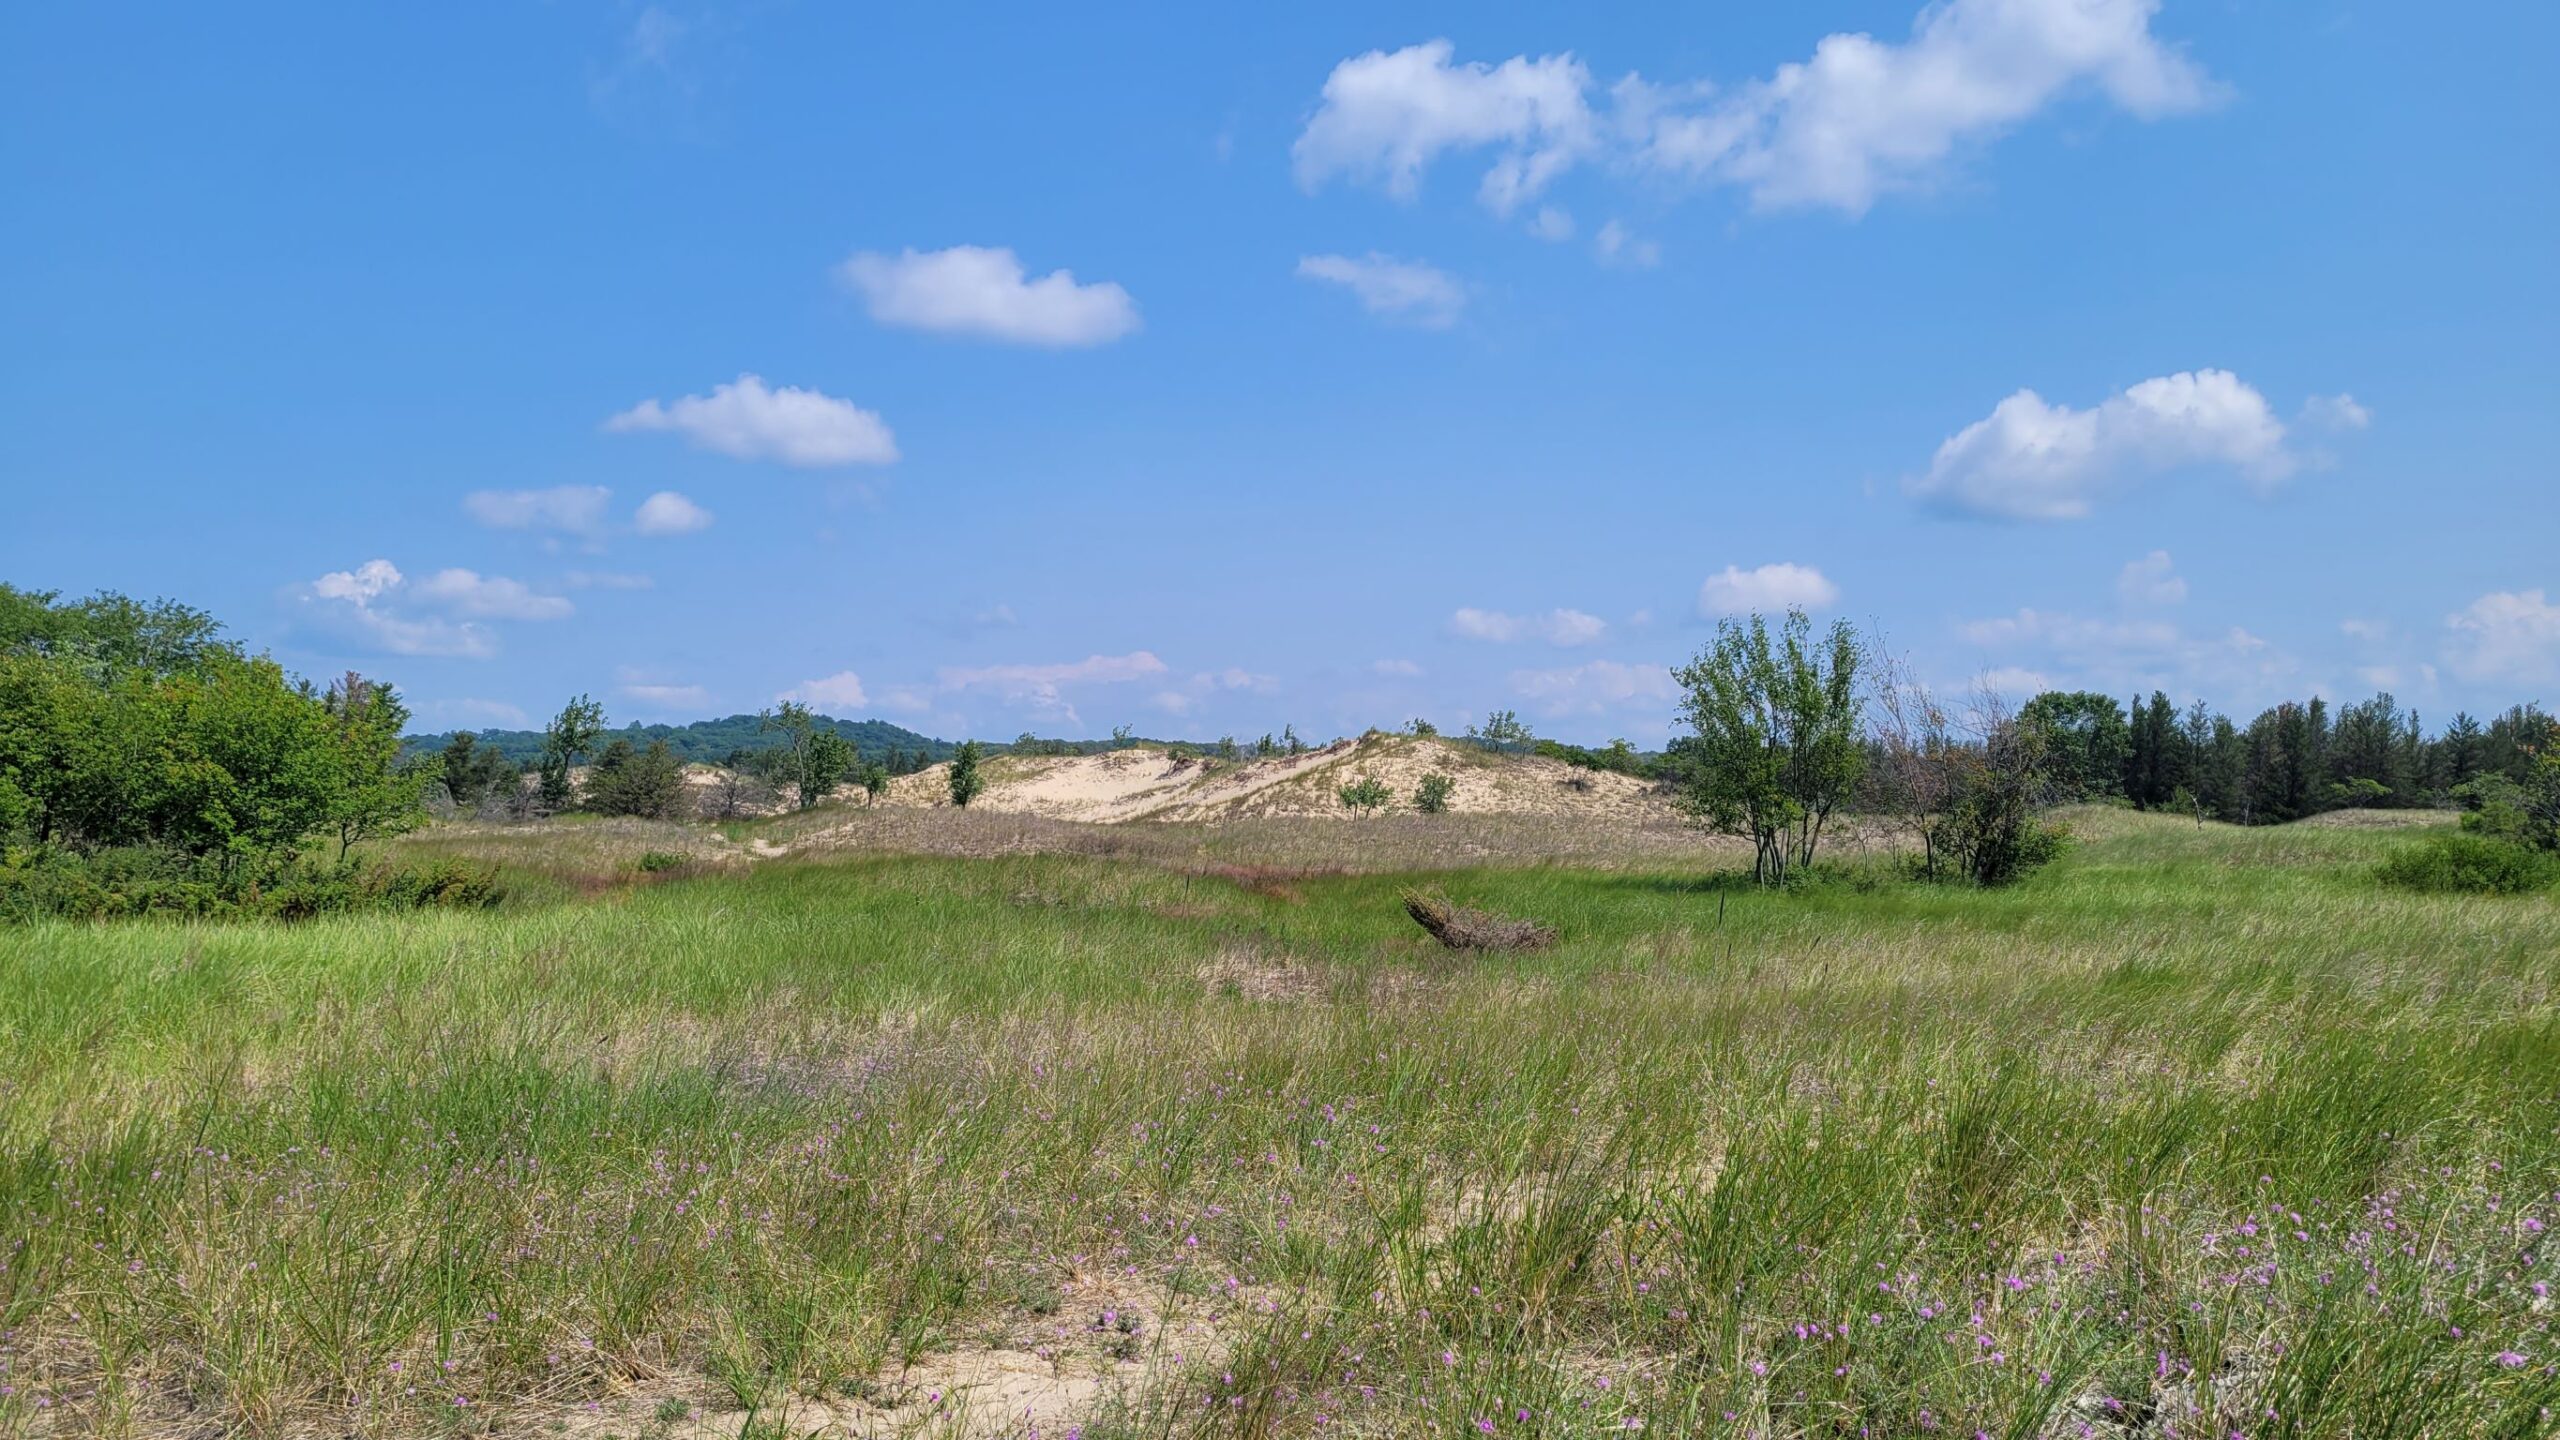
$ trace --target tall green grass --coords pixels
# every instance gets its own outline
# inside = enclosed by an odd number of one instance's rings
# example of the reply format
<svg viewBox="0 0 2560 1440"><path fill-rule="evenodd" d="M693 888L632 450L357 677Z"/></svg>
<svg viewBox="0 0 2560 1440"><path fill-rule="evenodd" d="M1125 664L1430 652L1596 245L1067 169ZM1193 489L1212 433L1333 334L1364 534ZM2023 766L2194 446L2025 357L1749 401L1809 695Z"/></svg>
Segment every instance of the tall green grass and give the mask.
<svg viewBox="0 0 2560 1440"><path fill-rule="evenodd" d="M1189 1314L1219 1337L1177 1364L1160 1348L1107 1371L1126 1383L1086 1418L1086 1435L1612 1433L1771 1435L2548 1435L2556 1380L2540 1242L2560 1181L2560 904L2382 891L2369 877L2396 837L2348 830L2239 831L2091 814L2072 856L2019 887L1989 893L1844 880L1766 896L1714 874L1526 867L1435 874L1452 899L1557 925L1556 949L1480 960L1437 951L1402 917L1399 874L1235 880L1091 856L787 860L594 893L505 914L353 917L294 927L141 925L0 931L0 1430L408 1434L525 1425L673 1387L715 1410L775 1413L794 1396L869 1394L901 1365L1008 1333L1064 1285L1114 1284L1151 1310L1124 1350Z"/></svg>

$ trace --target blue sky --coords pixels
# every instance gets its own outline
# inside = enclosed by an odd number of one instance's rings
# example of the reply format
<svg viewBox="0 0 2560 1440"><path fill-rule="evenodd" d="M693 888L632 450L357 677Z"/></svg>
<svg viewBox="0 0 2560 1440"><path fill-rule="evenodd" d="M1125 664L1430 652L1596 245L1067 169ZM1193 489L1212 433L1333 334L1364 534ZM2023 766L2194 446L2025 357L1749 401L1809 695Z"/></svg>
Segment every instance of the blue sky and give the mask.
<svg viewBox="0 0 2560 1440"><path fill-rule="evenodd" d="M18 7L0 23L1 576L24 585L184 597L300 671L390 676L431 726L525 723L587 690L620 722L724 715L792 696L944 735L1334 732L1516 707L1545 734L1659 743L1671 723L1667 676L1728 610L1793 603L1877 626L1936 681L2166 690L2244 712L2286 695L2394 692L2430 717L2560 697L2560 144L2545 77L2560 7L2013 0L1702 7L1402 6L955 8L530 0L526 4Z"/></svg>

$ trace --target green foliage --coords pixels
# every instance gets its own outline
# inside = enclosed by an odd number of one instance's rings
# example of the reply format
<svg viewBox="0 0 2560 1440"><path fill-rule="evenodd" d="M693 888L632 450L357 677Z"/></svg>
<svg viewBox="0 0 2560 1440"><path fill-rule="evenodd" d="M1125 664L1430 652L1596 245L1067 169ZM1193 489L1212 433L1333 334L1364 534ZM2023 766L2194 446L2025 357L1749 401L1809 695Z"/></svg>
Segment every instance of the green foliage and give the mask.
<svg viewBox="0 0 2560 1440"><path fill-rule="evenodd" d="M760 713L748 713L678 725L631 723L612 732L643 748L652 740L664 740L682 763L723 764L734 754L762 746L767 736ZM884 721L835 719L817 715L816 725L832 729L854 744L861 757L888 763L894 776L913 773L948 757L953 745ZM546 739L543 730L491 730L411 735L406 742L409 752L442 749L461 734L473 734L479 751L492 751L521 770L538 762Z"/></svg>
<svg viewBox="0 0 2560 1440"><path fill-rule="evenodd" d="M1698 820L1721 832L1749 837L1755 845L1754 878L1764 885L1783 884L1789 869L1813 863L1826 821L1856 788L1867 758L1860 741L1862 647L1846 621L1836 622L1818 644L1806 613L1792 609L1774 636L1762 617L1721 622L1713 646L1674 674L1684 691L1679 717L1694 733L1679 743L1684 807Z"/></svg>
<svg viewBox="0 0 2560 1440"><path fill-rule="evenodd" d="M2060 798L2074 800L2100 799L2120 794L2132 738L2123 710L2111 696L2095 692L2045 692L2034 697L2019 711L2018 724L2041 733L2041 745L2048 756L2047 773Z"/></svg>
<svg viewBox="0 0 2560 1440"><path fill-rule="evenodd" d="M1456 787L1454 779L1446 774L1432 772L1424 775L1418 783L1413 799L1414 806L1420 813L1432 815L1442 814L1448 810Z"/></svg>
<svg viewBox="0 0 2560 1440"><path fill-rule="evenodd" d="M487 909L499 903L507 893L494 868L458 860L438 860L416 865L302 862L272 858L262 864L223 864L215 857L190 857L163 846L126 846L78 854L61 849L15 851L0 857L0 921L23 922L44 918L99 920L158 915L245 919L301 920L327 914L428 909Z"/></svg>
<svg viewBox="0 0 2560 1440"><path fill-rule="evenodd" d="M2496 772L2481 774L2457 789L2454 794L2466 811L2460 823L2465 831L2546 852L2560 852L2560 749L2535 756L2520 781Z"/></svg>
<svg viewBox="0 0 2560 1440"><path fill-rule="evenodd" d="M887 765L874 761L859 765L855 779L864 792L866 804L872 804L889 789L892 776Z"/></svg>
<svg viewBox="0 0 2560 1440"><path fill-rule="evenodd" d="M1406 727L1406 733L1417 738L1429 738L1438 736L1439 732L1436 726L1429 720L1421 717L1415 717L1409 721Z"/></svg>
<svg viewBox="0 0 2560 1440"><path fill-rule="evenodd" d="M2046 769L2055 732L2047 726L1995 720L1980 745L1948 752L1946 758L1953 771L1952 792L1942 813L1930 824L1924 874L1949 875L1985 889L2010 884L2059 857L2068 845L2068 832L2042 815L2043 800L2052 789Z"/></svg>
<svg viewBox="0 0 2560 1440"><path fill-rule="evenodd" d="M1387 785L1364 773L1354 782L1341 787L1337 793L1340 804L1357 814L1372 814L1392 801L1393 793Z"/></svg>
<svg viewBox="0 0 2560 1440"><path fill-rule="evenodd" d="M2542 889L2560 877L2560 858L2513 840L2488 834L2461 832L2429 836L2392 854L2377 868L2377 878L2386 884L2423 893L2518 894Z"/></svg>
<svg viewBox="0 0 2560 1440"><path fill-rule="evenodd" d="M23 590L0 582L0 653L58 661L95 685L129 673L155 677L198 672L219 661L236 661L246 658L237 646L220 638L221 626L206 612L164 599L146 603L107 591L81 601L60 603L57 592Z"/></svg>
<svg viewBox="0 0 2560 1440"><path fill-rule="evenodd" d="M643 873L660 873L681 868L690 863L688 857L678 853L652 850L644 852L637 863Z"/></svg>
<svg viewBox="0 0 2560 1440"><path fill-rule="evenodd" d="M603 730L605 717L601 704L582 694L569 701L547 726L538 766L540 801L544 808L553 811L565 810L573 802L571 771L594 745Z"/></svg>
<svg viewBox="0 0 2560 1440"><path fill-rule="evenodd" d="M776 782L794 789L799 809L807 810L837 789L856 761L856 747L833 728L825 725L802 703L786 701L766 720L766 728L781 732L785 738L772 754L769 772Z"/></svg>
<svg viewBox="0 0 2560 1440"><path fill-rule="evenodd" d="M586 808L600 814L657 819L680 818L691 810L682 764L663 741L653 741L644 749L635 749L627 738L617 737L607 743L588 772L584 799Z"/></svg>
<svg viewBox="0 0 2560 1440"><path fill-rule="evenodd" d="M401 737L409 711L391 688L350 671L331 687L322 701L336 732L342 776L329 816L338 838L338 855L343 859L356 843L407 832L427 822L425 794L440 778L441 760L432 754L401 762Z"/></svg>
<svg viewBox="0 0 2560 1440"><path fill-rule="evenodd" d="M491 808L505 808L519 800L522 790L522 771L495 747L481 745L471 732L456 732L440 751L428 752L436 756L438 778L454 811L467 817Z"/></svg>
<svg viewBox="0 0 2560 1440"><path fill-rule="evenodd" d="M1625 739L1619 737L1603 748L1585 747L1547 739L1536 739L1531 746L1531 752L1542 757L1558 760L1577 768L1611 772L1647 779L1656 772L1657 758L1638 751Z"/></svg>
<svg viewBox="0 0 2560 1440"><path fill-rule="evenodd" d="M1490 712L1482 724L1470 724L1464 736L1484 749L1500 752L1524 750L1531 746L1535 738L1529 726L1517 716L1516 712L1507 709Z"/></svg>
<svg viewBox="0 0 2560 1440"><path fill-rule="evenodd" d="M980 772L981 749L976 741L966 741L956 751L948 772L948 795L953 806L965 809L983 790L985 782Z"/></svg>
<svg viewBox="0 0 2560 1440"><path fill-rule="evenodd" d="M322 835L333 839L342 865L353 846L422 824L425 794L441 768L434 755L401 764L399 735L408 713L390 687L350 673L323 693L218 638L219 627L202 612L166 601L145 605L111 594L61 606L48 594L0 585L0 847L11 855L11 908L18 913L120 914L155 909L283 913L264 898L280 884L323 897L357 885L343 875L319 876L297 864L304 846Z"/></svg>

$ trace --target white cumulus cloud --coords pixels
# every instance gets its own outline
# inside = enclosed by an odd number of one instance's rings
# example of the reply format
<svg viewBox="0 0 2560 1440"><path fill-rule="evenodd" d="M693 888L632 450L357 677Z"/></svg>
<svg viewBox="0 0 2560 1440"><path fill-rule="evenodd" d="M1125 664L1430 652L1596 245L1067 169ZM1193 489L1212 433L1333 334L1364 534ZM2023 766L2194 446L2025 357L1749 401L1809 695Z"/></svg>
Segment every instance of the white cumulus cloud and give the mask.
<svg viewBox="0 0 2560 1440"><path fill-rule="evenodd" d="M1080 283L1064 268L1032 280L1012 249L962 245L936 251L859 252L838 266L839 279L862 297L872 318L881 324L1054 348L1090 347L1114 341L1140 328L1137 306L1127 291L1115 282Z"/></svg>
<svg viewBox="0 0 2560 1440"><path fill-rule="evenodd" d="M2542 588L2486 593L2446 619L2450 642L2446 657L2448 668L2466 680L2539 685L2560 684L2560 605L2549 602Z"/></svg>
<svg viewBox="0 0 2560 1440"><path fill-rule="evenodd" d="M1339 62L1325 82L1319 107L1292 148L1297 178L1310 191L1336 176L1378 184L1397 198L1413 198L1425 170L1444 152L1496 147L1500 152L1481 179L1478 196L1491 210L1505 214L1536 195L1596 145L1598 126L1589 101L1590 73L1573 55L1517 56L1498 65L1454 62L1454 45L1443 38L1389 52L1374 51Z"/></svg>
<svg viewBox="0 0 2560 1440"><path fill-rule="evenodd" d="M1397 198L1413 198L1425 173L1444 155L1489 152L1492 158L1477 187L1481 204L1504 216L1541 195L1558 176L1589 160L1620 172L1739 187L1759 209L1819 206L1860 215L1884 194L1927 186L1957 157L2073 95L2091 94L2143 120L2197 110L2214 102L2219 88L2173 44L2152 31L2159 0L1938 0L1919 9L1908 36L1897 41L1849 31L1823 36L1807 57L1740 84L1654 83L1632 73L1603 88L1571 53L1461 63L1446 39L1346 58L1334 67L1292 152L1298 179L1310 191L1336 178L1376 185ZM1532 233L1552 233L1541 218Z"/></svg>
<svg viewBox="0 0 2560 1440"><path fill-rule="evenodd" d="M1341 286L1352 293L1366 311L1383 318L1430 329L1445 329L1458 319L1466 302L1465 288L1450 275L1425 263L1395 259L1374 251L1357 258L1336 254L1313 255L1302 258L1295 269L1298 276Z"/></svg>
<svg viewBox="0 0 2560 1440"><path fill-rule="evenodd" d="M1839 593L1836 585L1814 567L1778 561L1746 571L1731 565L1702 583L1699 599L1700 614L1718 616L1781 612L1792 608L1819 609L1835 604Z"/></svg>
<svg viewBox="0 0 2560 1440"><path fill-rule="evenodd" d="M1769 76L1691 103L1689 92L1666 92L1632 79L1618 88L1623 128L1634 135L1637 161L1661 172L1741 186L1760 209L1820 205L1859 215L1884 193L1926 185L1965 144L1990 139L2075 91L2091 91L2143 120L2195 110L2212 102L2216 88L2194 64L2150 30L2159 0L1943 0L1920 9L1908 39L1895 43L1848 31L1822 37L1807 60L1782 65Z"/></svg>
<svg viewBox="0 0 2560 1440"><path fill-rule="evenodd" d="M608 419L605 429L615 432L673 432L685 435L696 447L742 459L774 461L807 468L890 463L899 457L891 431L878 414L815 390L792 387L769 388L759 376L747 372L733 382L715 386L710 396L685 396L666 404L653 398Z"/></svg>
<svg viewBox="0 0 2560 1440"><path fill-rule="evenodd" d="M565 597L541 594L518 581L453 567L413 581L388 560L376 558L349 570L328 573L299 588L295 596L307 619L338 638L387 655L483 659L496 652L495 637L482 620L548 620L566 617L574 608Z"/></svg>
<svg viewBox="0 0 2560 1440"><path fill-rule="evenodd" d="M1463 606L1451 615L1449 631L1460 638L1508 644L1519 640L1540 640L1560 648L1592 644L1604 638L1608 625L1601 618L1573 609L1561 608L1537 615L1518 615Z"/></svg>
<svg viewBox="0 0 2560 1440"><path fill-rule="evenodd" d="M2059 520L2086 517L2101 497L2140 478L2195 467L2224 467L2263 489L2293 474L2301 462L2287 445L2287 433L2262 394L2229 371L2209 369L2147 379L2085 410L2047 402L2033 390L2022 389L1941 444L1926 475L1909 482L1912 493L1948 509L2010 519Z"/></svg>
<svg viewBox="0 0 2560 1440"><path fill-rule="evenodd" d="M713 524L713 514L677 491L661 491L650 496L639 506L634 517L634 528L642 535L675 535L696 532Z"/></svg>

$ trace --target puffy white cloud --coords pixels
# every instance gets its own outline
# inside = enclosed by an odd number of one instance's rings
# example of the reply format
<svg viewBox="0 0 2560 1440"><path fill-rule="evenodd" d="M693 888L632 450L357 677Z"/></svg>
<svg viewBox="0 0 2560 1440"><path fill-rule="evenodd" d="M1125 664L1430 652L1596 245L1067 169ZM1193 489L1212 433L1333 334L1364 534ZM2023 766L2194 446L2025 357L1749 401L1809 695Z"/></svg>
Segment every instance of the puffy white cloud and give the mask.
<svg viewBox="0 0 2560 1440"><path fill-rule="evenodd" d="M886 325L1055 348L1087 347L1107 343L1139 329L1139 312L1130 294L1115 282L1080 284L1064 268L1032 280L1011 249L963 245L937 251L905 250L895 256L872 252L855 253L837 268L840 280L863 297L872 319Z"/></svg>
<svg viewBox="0 0 2560 1440"><path fill-rule="evenodd" d="M1627 664L1608 660L1595 660L1579 666L1556 669L1514 671L1510 678L1515 693L1551 714L1592 713L1631 703L1659 704L1677 697L1677 687L1666 667L1654 663Z"/></svg>
<svg viewBox="0 0 2560 1440"><path fill-rule="evenodd" d="M1298 179L1310 191L1336 177L1373 183L1400 199L1416 195L1423 173L1445 154L1489 150L1495 154L1477 192L1487 208L1504 215L1542 194L1556 177L1588 159L1602 159L1620 170L1739 187L1763 210L1817 205L1859 215L1883 194L1927 185L1966 146L1991 139L2073 93L2092 92L2137 118L2151 119L2206 107L2218 93L2199 68L2151 30L2159 0L1940 0L1919 10L1908 37L1898 42L1839 32L1816 41L1809 57L1740 85L1656 84L1630 74L1601 92L1586 67L1569 53L1460 64L1446 39L1340 61L1292 151Z"/></svg>
<svg viewBox="0 0 2560 1440"><path fill-rule="evenodd" d="M1821 609L1836 603L1839 588L1816 568L1783 562L1762 565L1747 572L1732 564L1702 583L1698 609L1705 617L1779 612L1794 608Z"/></svg>
<svg viewBox="0 0 2560 1440"><path fill-rule="evenodd" d="M1809 60L1781 65L1772 75L1694 104L1636 81L1618 88L1623 128L1635 135L1639 163L1669 173L1742 186L1757 207L1825 206L1858 215L1882 194L1928 183L1962 144L1995 136L2074 90L2092 89L2128 113L2149 120L2210 104L2216 89L2190 61L2150 31L2159 0L1944 0L1921 9L1908 39L1897 45L1860 33L1835 33L1818 41Z"/></svg>
<svg viewBox="0 0 2560 1440"><path fill-rule="evenodd" d="M1480 182L1479 197L1487 207L1503 215L1534 197L1593 147L1599 135L1587 94L1592 77L1571 54L1513 58L1495 66L1453 63L1454 46L1443 38L1389 52L1374 51L1339 62L1324 83L1320 105L1292 147L1297 179L1309 191L1338 176L1375 183L1401 199L1416 195L1422 173L1444 152L1494 146L1501 151Z"/></svg>
<svg viewBox="0 0 2560 1440"><path fill-rule="evenodd" d="M2449 637L2445 663L2455 674L2467 680L2536 685L2560 684L2560 606L2547 601L2544 589L2489 592L2446 619Z"/></svg>
<svg viewBox="0 0 2560 1440"><path fill-rule="evenodd" d="M487 528L512 530L545 530L592 537L605 530L610 490L601 486L561 486L546 489L505 491L486 490L467 493L463 503L466 514Z"/></svg>
<svg viewBox="0 0 2560 1440"><path fill-rule="evenodd" d="M608 419L605 429L615 432L674 432L684 434L695 446L741 459L778 461L801 468L890 463L899 457L894 438L880 415L817 391L792 387L769 388L759 376L747 372L731 383L716 385L709 396L685 396L667 404L653 398Z"/></svg>
<svg viewBox="0 0 2560 1440"><path fill-rule="evenodd" d="M461 569L446 569L414 582L386 559L373 559L348 571L330 572L299 588L297 599L308 619L334 635L389 655L483 659L495 653L495 638L479 619L548 620L568 616L573 606L563 597L538 594L520 582Z"/></svg>
<svg viewBox="0 0 2560 1440"><path fill-rule="evenodd" d="M2137 606L2162 606L2182 603L2188 596L2187 581L2175 572L2172 556L2164 550L2155 550L2127 564L2120 570L2117 582L2117 593L2124 603Z"/></svg>
<svg viewBox="0 0 2560 1440"><path fill-rule="evenodd" d="M1459 318L1467 299L1464 287L1449 275L1425 263L1399 260L1374 251L1358 258L1334 254L1306 256L1296 266L1296 275L1348 288L1368 313L1430 330L1449 327Z"/></svg>
<svg viewBox="0 0 2560 1440"><path fill-rule="evenodd" d="M1520 615L1463 607L1454 612L1449 623L1450 632L1461 638L1504 644L1531 638L1563 648L1591 644L1604 638L1608 625L1601 618L1573 609L1561 608L1538 615Z"/></svg>
<svg viewBox="0 0 2560 1440"><path fill-rule="evenodd" d="M2049 404L2033 390L2022 389L2001 402L1989 417L1971 424L1941 444L1926 475L1909 483L1913 493L1949 509L2012 519L2056 520L2086 517L2101 496L2133 479L2194 466L2223 466L2264 488L2295 472L2300 460L2286 447L2287 433L2262 394L2228 371L2209 369L2148 379L2085 410Z"/></svg>
<svg viewBox="0 0 2560 1440"><path fill-rule="evenodd" d="M696 532L713 524L713 514L677 491L661 491L650 496L639 506L634 517L634 528L642 535L675 535Z"/></svg>
<svg viewBox="0 0 2560 1440"><path fill-rule="evenodd" d="M864 707L870 703L863 683L856 672L845 670L828 676L807 680L778 694L777 700L795 701L822 711L852 710Z"/></svg>

